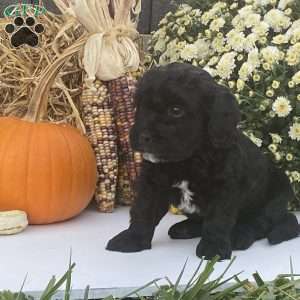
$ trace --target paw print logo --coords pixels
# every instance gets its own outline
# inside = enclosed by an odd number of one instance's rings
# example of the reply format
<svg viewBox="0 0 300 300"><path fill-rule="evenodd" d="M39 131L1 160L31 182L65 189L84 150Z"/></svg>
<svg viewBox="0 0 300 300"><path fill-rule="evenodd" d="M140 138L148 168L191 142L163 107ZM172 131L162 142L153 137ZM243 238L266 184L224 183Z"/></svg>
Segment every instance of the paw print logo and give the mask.
<svg viewBox="0 0 300 300"><path fill-rule="evenodd" d="M5 31L10 35L11 43L14 47L18 47L24 44L26 44L32 47L34 47L38 45L39 39L39 34L43 33L44 31L44 27L41 23L36 24L36 20L32 17L28 17L25 19L22 17L17 17L14 19L14 23L7 24L5 28Z"/></svg>

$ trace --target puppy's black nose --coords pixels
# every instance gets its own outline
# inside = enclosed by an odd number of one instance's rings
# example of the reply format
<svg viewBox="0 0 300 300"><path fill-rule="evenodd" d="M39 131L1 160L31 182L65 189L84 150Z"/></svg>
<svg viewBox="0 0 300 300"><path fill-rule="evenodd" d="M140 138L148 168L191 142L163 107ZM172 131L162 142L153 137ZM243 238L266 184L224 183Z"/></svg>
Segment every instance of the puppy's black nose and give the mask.
<svg viewBox="0 0 300 300"><path fill-rule="evenodd" d="M139 138L141 144L148 144L152 142L152 138L150 134L148 133L142 133Z"/></svg>

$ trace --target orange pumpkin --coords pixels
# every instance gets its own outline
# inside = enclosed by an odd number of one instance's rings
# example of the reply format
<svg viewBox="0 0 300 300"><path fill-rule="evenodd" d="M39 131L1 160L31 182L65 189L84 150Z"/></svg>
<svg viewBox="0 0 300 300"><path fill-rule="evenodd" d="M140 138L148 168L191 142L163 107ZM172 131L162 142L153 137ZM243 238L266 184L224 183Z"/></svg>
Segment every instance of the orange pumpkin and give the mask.
<svg viewBox="0 0 300 300"><path fill-rule="evenodd" d="M45 115L47 105L47 95L49 87L59 69L65 61L60 59L57 64L53 64L45 73L36 89L29 106L27 114L24 119L9 117L0 117L0 211L11 210L22 210L27 213L30 224L46 224L65 220L74 217L87 207L95 191L97 175L95 156L87 138L82 135L80 131L68 125L61 125L43 122L41 116Z"/></svg>

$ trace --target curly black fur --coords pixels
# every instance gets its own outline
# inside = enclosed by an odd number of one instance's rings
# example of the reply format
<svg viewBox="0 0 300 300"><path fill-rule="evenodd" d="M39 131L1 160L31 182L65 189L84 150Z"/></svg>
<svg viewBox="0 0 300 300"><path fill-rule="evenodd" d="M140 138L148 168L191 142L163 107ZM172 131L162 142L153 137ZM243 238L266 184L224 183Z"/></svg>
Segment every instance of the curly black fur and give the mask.
<svg viewBox="0 0 300 300"><path fill-rule="evenodd" d="M150 248L155 227L167 212L170 204L180 205L182 201L182 192L178 185L184 181L192 195L189 209L185 210L188 219L171 227L169 231L171 238L187 238L202 237L196 251L197 256L209 259L218 254L222 259L230 259L232 249L246 249L258 239L267 238L272 245L298 236L299 228L296 217L287 211L287 203L295 197L287 177L284 172L276 167L237 127L240 117L240 113L234 97L228 89L215 83L208 73L196 67L186 64L173 63L167 66L156 68L146 73L139 83L135 98L137 104L136 119L130 135L132 148L145 154L140 176L137 181L137 198L131 210L131 226L108 242L107 249L113 251L132 252Z"/></svg>

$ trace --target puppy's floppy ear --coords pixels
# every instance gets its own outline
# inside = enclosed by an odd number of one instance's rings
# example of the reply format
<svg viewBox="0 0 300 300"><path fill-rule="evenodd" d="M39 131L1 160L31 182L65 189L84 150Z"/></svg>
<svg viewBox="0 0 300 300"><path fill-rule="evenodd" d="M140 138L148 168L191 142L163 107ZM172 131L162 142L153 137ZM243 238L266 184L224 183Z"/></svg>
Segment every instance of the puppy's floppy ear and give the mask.
<svg viewBox="0 0 300 300"><path fill-rule="evenodd" d="M214 94L214 99L209 114L209 118L208 131L211 142L214 147L219 148L228 148L235 143L237 135L237 126L241 118L241 115L238 106L237 102L233 94L226 88L220 85L216 85L216 91Z"/></svg>

